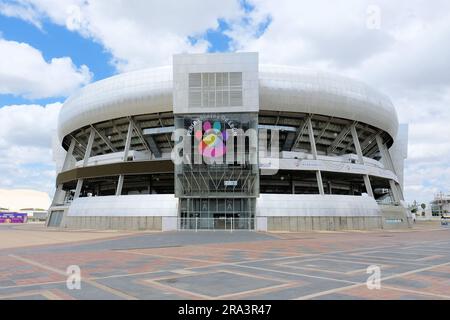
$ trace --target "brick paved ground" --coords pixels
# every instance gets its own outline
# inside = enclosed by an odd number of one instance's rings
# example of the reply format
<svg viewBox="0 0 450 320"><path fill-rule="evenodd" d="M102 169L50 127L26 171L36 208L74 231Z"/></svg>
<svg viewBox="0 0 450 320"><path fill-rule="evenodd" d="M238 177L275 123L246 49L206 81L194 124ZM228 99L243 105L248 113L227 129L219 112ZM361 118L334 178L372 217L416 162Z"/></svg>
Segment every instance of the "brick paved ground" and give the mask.
<svg viewBox="0 0 450 320"><path fill-rule="evenodd" d="M50 238L52 244L18 247L14 240L9 248L0 249L0 299L450 299L450 229L434 224L420 224L408 231L284 233L270 234L251 232L201 232L135 233L130 234L90 232L69 233L39 230L42 239L38 243ZM66 270L69 265L78 265L81 269L82 279L81 290L68 290L66 284ZM0 237L26 237L27 232L33 232L31 240L39 239L36 228L1 226ZM365 284L369 275L365 272L370 265L380 266L382 279L380 290L369 290ZM30 244L22 239L21 244Z"/></svg>
<svg viewBox="0 0 450 320"><path fill-rule="evenodd" d="M111 237L116 237L119 235L125 235L130 234L125 232L111 231L94 232L86 230L84 231L61 231L57 229L49 229L45 227L43 223L30 223L28 224L0 225L0 250L4 249L34 245L54 244L59 243L87 240L100 239Z"/></svg>

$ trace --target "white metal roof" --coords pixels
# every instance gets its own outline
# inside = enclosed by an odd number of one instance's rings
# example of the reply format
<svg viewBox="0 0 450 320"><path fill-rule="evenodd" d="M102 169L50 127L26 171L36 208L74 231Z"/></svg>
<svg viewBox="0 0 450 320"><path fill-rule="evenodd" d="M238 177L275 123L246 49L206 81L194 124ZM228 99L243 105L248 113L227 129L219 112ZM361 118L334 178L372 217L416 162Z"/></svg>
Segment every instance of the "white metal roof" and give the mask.
<svg viewBox="0 0 450 320"><path fill-rule="evenodd" d="M398 120L396 111L390 99L361 82L337 75L295 67L285 66L260 65L259 69L260 89L260 110L270 110L318 114L348 119L365 123L386 131L395 139L398 129ZM58 126L58 132L60 139L74 131L85 126L103 121L127 116L168 111L172 111L172 94L173 86L171 66L146 69L118 75L93 83L81 89L70 97L64 104L59 117Z"/></svg>

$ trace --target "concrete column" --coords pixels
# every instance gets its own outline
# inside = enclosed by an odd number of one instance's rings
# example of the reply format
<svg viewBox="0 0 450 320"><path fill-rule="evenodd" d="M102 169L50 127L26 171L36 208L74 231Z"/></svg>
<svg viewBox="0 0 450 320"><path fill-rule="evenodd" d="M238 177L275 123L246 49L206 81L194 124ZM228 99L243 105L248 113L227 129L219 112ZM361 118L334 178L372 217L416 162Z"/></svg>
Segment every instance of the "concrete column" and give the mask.
<svg viewBox="0 0 450 320"><path fill-rule="evenodd" d="M377 145L381 155L383 161L386 167L386 169L388 169L394 172L394 169L388 158L387 151L387 149L382 140L380 136L381 135L376 135L376 139Z"/></svg>
<svg viewBox="0 0 450 320"><path fill-rule="evenodd" d="M374 197L373 191L371 186L370 179L368 175L364 175L363 177L365 186L366 188L367 193L370 197Z"/></svg>
<svg viewBox="0 0 450 320"><path fill-rule="evenodd" d="M63 172L69 169L69 166L70 160L73 155L73 153L76 141L72 137L71 142L69 148L66 154L64 162L62 167L61 172Z"/></svg>
<svg viewBox="0 0 450 320"><path fill-rule="evenodd" d="M64 200L64 197L65 193L63 189L63 184L59 184L56 189L54 195L51 205L52 206L60 204L62 204Z"/></svg>
<svg viewBox="0 0 450 320"><path fill-rule="evenodd" d="M400 185L398 184L396 184L398 191L400 199L400 200L404 201L405 200L404 198L403 191Z"/></svg>
<svg viewBox="0 0 450 320"><path fill-rule="evenodd" d="M382 159L388 170L391 170L394 174L398 175L397 174L389 151L379 135L376 135L376 140L378 148L380 151L382 158ZM400 185L397 186L394 181L394 183L396 192L397 192L397 196L399 200L404 200L404 197L403 192ZM391 188L392 190L392 185Z"/></svg>
<svg viewBox="0 0 450 320"><path fill-rule="evenodd" d="M152 177L154 176L150 175L149 180L149 194L152 194L153 182L152 184L153 179Z"/></svg>
<svg viewBox="0 0 450 320"><path fill-rule="evenodd" d="M389 151L386 146L384 146L385 150L386 158L390 168L390 170L396 174L397 174L395 168Z"/></svg>
<svg viewBox="0 0 450 320"><path fill-rule="evenodd" d="M120 196L122 192L124 177L124 175L120 175L119 178L116 190L116 196Z"/></svg>
<svg viewBox="0 0 450 320"><path fill-rule="evenodd" d="M127 161L128 156L131 143L132 134L133 132L133 124L130 120L129 124L126 139L124 148L124 152L122 161L124 162ZM123 185L124 179L124 175L120 175L119 178L116 190L116 196L120 196L122 192Z"/></svg>
<svg viewBox="0 0 450 320"><path fill-rule="evenodd" d="M74 198L75 199L79 198L81 191L83 183L83 179L78 179L76 188Z"/></svg>
<svg viewBox="0 0 450 320"><path fill-rule="evenodd" d="M95 135L95 131L91 128L87 146L83 161L83 167L86 167L88 163L90 155L92 150L92 146L94 141ZM74 199L77 199L80 195L83 183L83 179L78 179L74 197Z"/></svg>
<svg viewBox="0 0 450 320"><path fill-rule="evenodd" d="M364 164L364 161L362 152L359 140L356 129L356 125L354 123L351 127L351 132L353 140L354 145L357 153L359 162L360 164Z"/></svg>
<svg viewBox="0 0 450 320"><path fill-rule="evenodd" d="M63 189L63 184L59 184L56 189L55 192L54 196L52 200L51 207L63 204L66 193ZM62 172L66 171L70 169L69 167L70 161L73 155L74 148L75 148L76 141L72 136L71 141L68 150L65 157L63 165L61 171ZM47 220L46 224L48 225L51 214L51 211L50 214ZM81 190L81 185L78 192L78 197ZM66 213L65 212L62 221L66 218L65 217ZM78 186L78 181L77 183L77 188Z"/></svg>
<svg viewBox="0 0 450 320"><path fill-rule="evenodd" d="M392 193L393 194L395 203L400 203L400 197L398 189L394 180L390 179L389 182Z"/></svg>
<svg viewBox="0 0 450 320"><path fill-rule="evenodd" d="M324 192L323 182L322 179L321 172L319 169L317 172L316 170L316 176L318 185L319 193L322 195L326 194Z"/></svg>
<svg viewBox="0 0 450 320"><path fill-rule="evenodd" d="M311 149L314 159L317 160L317 151L314 134L313 128L312 126L311 117L307 118L308 131L309 139L310 141ZM325 195L324 191L322 178L320 170L316 170L316 175L318 186L319 192L321 195Z"/></svg>
<svg viewBox="0 0 450 320"><path fill-rule="evenodd" d="M317 151L316 147L314 134L312 126L311 117L308 117L307 120L309 137L311 148L312 153L315 160L317 159Z"/></svg>
<svg viewBox="0 0 450 320"><path fill-rule="evenodd" d="M90 155L92 150L92 146L94 141L95 135L95 130L94 130L91 128L89 137L88 142L86 149L85 155L84 156L83 167L86 167L88 163Z"/></svg>
<svg viewBox="0 0 450 320"><path fill-rule="evenodd" d="M398 177L389 151L386 146L385 148L385 152L387 157L387 162L388 162L392 172ZM398 194L398 199L404 199L403 191L402 190L400 185L398 185L394 182L396 186L397 196Z"/></svg>
<svg viewBox="0 0 450 320"><path fill-rule="evenodd" d="M294 182L291 176L291 193L294 194L295 194L295 180Z"/></svg>
<svg viewBox="0 0 450 320"><path fill-rule="evenodd" d="M123 161L125 162L127 160L130 147L131 143L132 134L133 130L133 123L130 121L129 123L127 135L125 144L124 149Z"/></svg>
<svg viewBox="0 0 450 320"><path fill-rule="evenodd" d="M358 156L358 161L360 164L364 164L364 160L363 155L360 144L356 129L356 125L354 123L351 127L351 132L353 140L354 145ZM371 185L369 176L367 174L363 176L365 186L367 193L370 197L374 197L373 191Z"/></svg>

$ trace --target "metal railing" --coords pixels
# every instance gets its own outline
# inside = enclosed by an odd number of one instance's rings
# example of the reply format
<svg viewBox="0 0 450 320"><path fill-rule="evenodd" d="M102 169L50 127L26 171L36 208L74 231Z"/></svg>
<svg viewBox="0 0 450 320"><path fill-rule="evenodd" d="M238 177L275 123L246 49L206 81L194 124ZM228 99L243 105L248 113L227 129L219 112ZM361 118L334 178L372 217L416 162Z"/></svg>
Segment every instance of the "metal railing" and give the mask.
<svg viewBox="0 0 450 320"><path fill-rule="evenodd" d="M225 231L248 230L255 230L255 218L242 218L230 217L208 218L201 218L197 217L191 218L187 218L179 217L178 220L178 230L186 230L197 231L204 230Z"/></svg>

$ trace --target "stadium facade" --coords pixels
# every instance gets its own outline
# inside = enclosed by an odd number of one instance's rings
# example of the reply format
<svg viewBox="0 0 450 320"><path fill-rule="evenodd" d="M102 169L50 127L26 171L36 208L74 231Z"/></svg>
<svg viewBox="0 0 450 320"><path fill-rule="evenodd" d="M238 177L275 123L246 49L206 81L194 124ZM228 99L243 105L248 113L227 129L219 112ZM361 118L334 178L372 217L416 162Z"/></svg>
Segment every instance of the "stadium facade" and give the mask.
<svg viewBox="0 0 450 320"><path fill-rule="evenodd" d="M293 67L260 65L257 53L218 53L214 54L182 54L173 56L173 66L140 70L115 76L86 86L70 97L64 104L59 117L58 133L61 144L66 153L56 179L56 189L47 225L68 228L123 229L149 230L208 229L282 231L400 228L411 225L403 199L403 162L406 157L407 127L399 125L395 109L389 98L360 82L336 75Z"/></svg>

